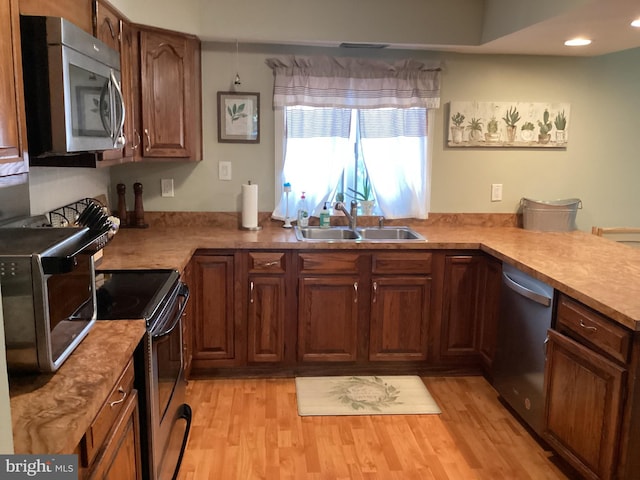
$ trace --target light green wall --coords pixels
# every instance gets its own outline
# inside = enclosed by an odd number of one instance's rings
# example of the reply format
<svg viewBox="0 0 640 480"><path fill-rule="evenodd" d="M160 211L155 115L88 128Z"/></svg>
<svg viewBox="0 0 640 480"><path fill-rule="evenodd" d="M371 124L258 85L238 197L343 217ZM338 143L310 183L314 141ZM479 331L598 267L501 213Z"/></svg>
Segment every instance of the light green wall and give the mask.
<svg viewBox="0 0 640 480"><path fill-rule="evenodd" d="M585 206L578 214L579 228L587 230L593 224L640 224L636 210L640 203L636 183L640 175L638 156L640 137L636 132L635 112L640 111L640 95L636 92L640 81L640 49L595 58L470 55L408 51L364 52L386 58L410 56L443 61L442 90L442 108L437 112L433 140L432 212L515 212L522 197L549 199L579 197ZM271 55L325 53L344 54L344 50L294 47L240 46L239 71L242 81L241 90L261 92L261 141L259 145L217 143L216 91L229 89L236 71L235 44L205 43L203 49L203 122L204 160L196 165L162 164L125 165L111 169L112 191L116 183L124 182L130 193L134 182L141 181L145 187L145 209L150 210L240 211L241 184L249 180L259 185L259 209L270 212L274 204L274 153L272 95L273 77L264 60ZM559 102L568 102L571 106L570 141L566 150L534 149L458 149L446 147L445 132L449 101L453 100ZM176 198L160 198L160 178L175 178ZM233 181L218 181L217 176L219 160L232 161ZM490 202L490 183L503 183L503 202Z"/></svg>

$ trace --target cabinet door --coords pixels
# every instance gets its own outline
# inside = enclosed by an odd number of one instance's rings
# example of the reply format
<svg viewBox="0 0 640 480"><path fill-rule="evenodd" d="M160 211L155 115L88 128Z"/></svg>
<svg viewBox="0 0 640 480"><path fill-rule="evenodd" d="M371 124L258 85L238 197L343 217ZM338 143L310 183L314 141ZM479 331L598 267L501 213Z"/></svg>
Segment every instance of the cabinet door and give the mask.
<svg viewBox="0 0 640 480"><path fill-rule="evenodd" d="M481 305L480 298L481 277L483 257L476 255L449 255L445 257L444 274L443 299L440 339L440 355L442 359L470 362L477 360L478 354L478 318Z"/></svg>
<svg viewBox="0 0 640 480"><path fill-rule="evenodd" d="M499 315L500 301L502 266L501 262L490 258L486 258L484 263L482 276L481 289L480 329L479 338L479 350L485 370L489 371L492 364L495 353L497 334L497 327Z"/></svg>
<svg viewBox="0 0 640 480"><path fill-rule="evenodd" d="M372 284L370 327L370 342L369 359L373 361L378 360L425 360L427 355L427 331L429 318L431 279L425 276L392 276L388 277L374 277Z"/></svg>
<svg viewBox="0 0 640 480"><path fill-rule="evenodd" d="M135 161L141 159L141 138L139 122L140 120L140 92L139 88L140 74L139 46L138 31L136 27L127 21L123 21L121 33L121 78L122 88L125 105L125 119L124 130L125 136L124 157Z"/></svg>
<svg viewBox="0 0 640 480"><path fill-rule="evenodd" d="M329 361L340 362L355 361L357 356L358 293L358 276L325 276L323 277L302 277L299 282L298 347L298 356L300 361L307 362L318 362Z"/></svg>
<svg viewBox="0 0 640 480"><path fill-rule="evenodd" d="M89 479L116 480L126 479L137 480L142 479L142 468L140 452L140 438L137 390L133 390L130 396L125 400L126 404L121 414L115 422L110 435L105 442L102 452L95 462L88 477Z"/></svg>
<svg viewBox="0 0 640 480"><path fill-rule="evenodd" d="M193 368L213 366L233 365L236 358L236 346L237 334L234 315L234 257L230 255L197 255L193 257L192 274L195 292L194 299L194 317L193 358L192 362Z"/></svg>
<svg viewBox="0 0 640 480"><path fill-rule="evenodd" d="M121 38L121 19L117 11L109 4L99 0L94 1L95 29L95 36L104 43L117 52L121 52L120 40Z"/></svg>
<svg viewBox="0 0 640 480"><path fill-rule="evenodd" d="M285 307L285 276L272 276L250 275L249 280L248 321L248 362L279 362L283 360L284 354L284 329Z"/></svg>
<svg viewBox="0 0 640 480"><path fill-rule="evenodd" d="M584 346L550 329L545 372L545 427L543 436L554 449L586 477L590 478L609 479L614 477L623 401L622 396L623 383L626 377L626 370Z"/></svg>
<svg viewBox="0 0 640 480"><path fill-rule="evenodd" d="M18 0L0 0L0 34L2 38L0 45L0 105L0 176L11 175L28 172L25 137L26 133L25 114L22 76Z"/></svg>
<svg viewBox="0 0 640 480"><path fill-rule="evenodd" d="M197 144L201 142L200 92L199 43L195 37L164 31L141 28L140 35L142 123L143 146L143 157L158 157L200 160L202 156Z"/></svg>

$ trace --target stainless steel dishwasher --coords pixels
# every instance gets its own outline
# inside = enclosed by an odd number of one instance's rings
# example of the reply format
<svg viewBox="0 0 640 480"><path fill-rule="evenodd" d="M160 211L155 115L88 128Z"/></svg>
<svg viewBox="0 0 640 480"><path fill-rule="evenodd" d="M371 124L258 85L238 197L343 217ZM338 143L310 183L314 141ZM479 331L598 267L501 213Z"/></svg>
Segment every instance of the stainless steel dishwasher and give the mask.
<svg viewBox="0 0 640 480"><path fill-rule="evenodd" d="M501 304L496 351L493 366L494 386L501 396L538 435L542 432L544 405L543 391L545 359L545 347L547 332L551 325L554 288L509 265L503 264Z"/></svg>

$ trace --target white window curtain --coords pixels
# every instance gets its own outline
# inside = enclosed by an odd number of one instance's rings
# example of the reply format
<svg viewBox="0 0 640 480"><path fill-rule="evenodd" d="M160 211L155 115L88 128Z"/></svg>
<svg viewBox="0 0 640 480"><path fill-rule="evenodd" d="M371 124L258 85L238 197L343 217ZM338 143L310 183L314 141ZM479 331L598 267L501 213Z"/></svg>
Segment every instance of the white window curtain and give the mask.
<svg viewBox="0 0 640 480"><path fill-rule="evenodd" d="M284 220L287 213L287 200L289 219L295 219L301 196L304 192L311 215L318 216L325 202L333 198L337 184L347 162L353 158L350 140L351 109L317 108L299 107L287 107L285 117L285 157L281 183L291 183L292 191L287 199L286 194L282 196L272 215L274 219Z"/></svg>
<svg viewBox="0 0 640 480"><path fill-rule="evenodd" d="M311 57L287 56L267 59L266 63L274 70L274 107L301 105L323 107L367 109L388 107L398 108L421 107L428 108L439 108L440 96L440 64L427 64L410 59L390 63L376 60L342 57L317 56Z"/></svg>
<svg viewBox="0 0 640 480"><path fill-rule="evenodd" d="M358 111L360 126L360 136L363 160L375 191L378 207L386 218L427 218L429 202L427 148L427 111L423 107L409 109L392 109L362 110Z"/></svg>

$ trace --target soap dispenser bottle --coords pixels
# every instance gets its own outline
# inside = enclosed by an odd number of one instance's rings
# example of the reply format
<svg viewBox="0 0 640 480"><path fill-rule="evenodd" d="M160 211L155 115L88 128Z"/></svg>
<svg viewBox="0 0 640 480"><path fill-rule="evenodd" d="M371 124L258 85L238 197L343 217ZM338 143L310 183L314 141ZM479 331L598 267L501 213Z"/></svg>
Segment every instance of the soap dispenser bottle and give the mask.
<svg viewBox="0 0 640 480"><path fill-rule="evenodd" d="M307 227L309 220L309 213L306 199L305 192L302 192L298 211L297 222L298 227Z"/></svg>
<svg viewBox="0 0 640 480"><path fill-rule="evenodd" d="M330 213L328 209L327 208L327 203L329 202L325 202L322 211L320 212L319 219L319 226L322 228L329 228L330 226Z"/></svg>

